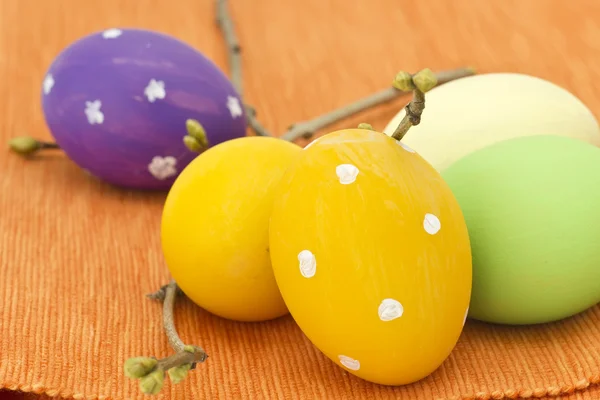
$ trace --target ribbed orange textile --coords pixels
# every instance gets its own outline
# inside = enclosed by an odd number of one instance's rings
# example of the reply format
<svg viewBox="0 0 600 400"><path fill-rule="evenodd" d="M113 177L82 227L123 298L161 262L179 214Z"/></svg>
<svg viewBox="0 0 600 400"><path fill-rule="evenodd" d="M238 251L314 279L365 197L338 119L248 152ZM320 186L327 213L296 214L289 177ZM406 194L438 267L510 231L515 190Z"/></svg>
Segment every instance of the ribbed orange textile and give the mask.
<svg viewBox="0 0 600 400"><path fill-rule="evenodd" d="M160 252L159 227L163 194L132 193L110 187L87 176L59 152L27 161L5 151L0 157L0 388L82 399L143 399L135 383L122 375L123 360L134 355L165 356L171 352L162 331L160 305L143 297L170 279ZM262 123L280 134L292 122L307 119L388 86L397 70L444 69L473 64L480 72L519 71L552 80L574 92L600 117L600 3L596 1L446 0L411 1L385 0L232 0L231 7L243 48L244 74L247 101L256 106ZM176 321L184 340L204 346L211 357L177 387L168 383L157 399L493 399L548 396L574 392L571 398L600 399L600 392L592 386L600 382L600 307L554 325L519 328L495 326L469 321L454 353L438 371L421 382L401 388L380 387L352 377L321 355L303 336L290 317L262 324L242 324L219 319L183 300L176 309ZM42 116L39 95L45 69L62 48L87 33L115 26L146 27L175 35L200 49L226 71L226 51L214 19L213 0L108 0L98 1L60 0L1 0L0 9L0 140L26 133L49 138ZM405 97L329 128L349 127L367 121L380 130L407 101Z"/></svg>

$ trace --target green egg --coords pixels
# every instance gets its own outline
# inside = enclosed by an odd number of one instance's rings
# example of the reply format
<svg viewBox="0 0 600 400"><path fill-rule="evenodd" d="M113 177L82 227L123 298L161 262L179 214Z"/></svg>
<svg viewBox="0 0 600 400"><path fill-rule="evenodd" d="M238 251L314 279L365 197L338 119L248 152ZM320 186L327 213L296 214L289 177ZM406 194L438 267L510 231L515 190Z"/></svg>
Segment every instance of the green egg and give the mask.
<svg viewBox="0 0 600 400"><path fill-rule="evenodd" d="M600 302L600 148L577 139L552 135L523 137L502 141L472 153L457 161L442 173L462 208L469 232L473 258L473 284L469 317L486 322L505 324L531 324L551 322L575 315Z"/></svg>

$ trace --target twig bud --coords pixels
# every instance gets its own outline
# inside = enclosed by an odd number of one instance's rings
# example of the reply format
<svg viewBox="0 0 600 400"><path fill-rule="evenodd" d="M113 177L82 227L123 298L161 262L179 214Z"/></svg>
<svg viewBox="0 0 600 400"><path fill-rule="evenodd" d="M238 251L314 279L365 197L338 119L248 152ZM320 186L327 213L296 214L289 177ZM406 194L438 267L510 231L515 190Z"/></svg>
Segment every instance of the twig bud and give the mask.
<svg viewBox="0 0 600 400"><path fill-rule="evenodd" d="M154 369L157 364L157 360L153 358L149 357L136 357L130 358L124 363L124 370L125 376L130 378L137 379L141 378L147 375Z"/></svg>
<svg viewBox="0 0 600 400"><path fill-rule="evenodd" d="M140 390L145 394L153 395L158 394L161 390L164 384L164 370L158 369L141 378L140 383Z"/></svg>
<svg viewBox="0 0 600 400"><path fill-rule="evenodd" d="M18 137L14 138L9 141L9 147L14 151L20 154L30 154L35 152L40 149L41 146L39 141L31 137Z"/></svg>
<svg viewBox="0 0 600 400"><path fill-rule="evenodd" d="M188 119L186 122L186 127L188 135L197 140L204 149L208 146L208 141L205 130L201 124L196 120L192 119Z"/></svg>
<svg viewBox="0 0 600 400"><path fill-rule="evenodd" d="M425 93L433 89L437 85L438 81L436 75L429 69L427 68L420 71L413 76L412 80L414 84L421 92Z"/></svg>
<svg viewBox="0 0 600 400"><path fill-rule="evenodd" d="M186 147L190 150L198 153L202 152L205 148L197 139L189 135L187 135L183 137L183 141Z"/></svg>
<svg viewBox="0 0 600 400"><path fill-rule="evenodd" d="M185 351L189 353L195 353L196 351L196 347L192 345L185 345L183 349Z"/></svg>
<svg viewBox="0 0 600 400"><path fill-rule="evenodd" d="M392 84L396 89L407 92L415 89L415 86L413 82L413 78L411 74L404 71L400 71L395 77Z"/></svg>
<svg viewBox="0 0 600 400"><path fill-rule="evenodd" d="M187 375L189 370L191 369L192 364L182 364L184 365L177 366L170 369L168 371L169 376L171 380L174 384L177 384L183 381Z"/></svg>
<svg viewBox="0 0 600 400"><path fill-rule="evenodd" d="M358 129L373 130L373 126L367 123L361 123L358 125Z"/></svg>

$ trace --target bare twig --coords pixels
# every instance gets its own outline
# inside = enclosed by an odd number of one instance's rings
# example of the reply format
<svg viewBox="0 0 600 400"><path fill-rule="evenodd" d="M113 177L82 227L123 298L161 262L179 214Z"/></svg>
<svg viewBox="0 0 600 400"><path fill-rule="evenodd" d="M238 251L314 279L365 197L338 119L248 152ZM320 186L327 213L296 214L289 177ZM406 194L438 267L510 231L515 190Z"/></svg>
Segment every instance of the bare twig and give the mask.
<svg viewBox="0 0 600 400"><path fill-rule="evenodd" d="M232 83L241 98L243 98L243 85L241 59L241 47L238 40L233 21L229 13L227 0L216 0L216 7L217 10L216 15L217 22L222 32L227 48L231 78Z"/></svg>
<svg viewBox="0 0 600 400"><path fill-rule="evenodd" d="M424 69L416 74L412 75L406 72L401 72L397 74L393 82L394 87L400 90L407 91L412 90L413 94L413 99L409 102L405 108L405 115L391 136L397 140L401 140L412 126L420 124L421 116L425 108L425 93L435 87L438 83L438 79L432 71L428 69Z"/></svg>
<svg viewBox="0 0 600 400"><path fill-rule="evenodd" d="M320 129L365 110L388 102L406 93L406 91L395 87L390 87L358 100L354 102L310 120L297 123L291 126L289 130L280 137L285 140L294 141L300 137L309 138ZM454 80L472 75L475 73L474 69L466 67L452 70L442 71L436 74L438 85Z"/></svg>
<svg viewBox="0 0 600 400"><path fill-rule="evenodd" d="M180 338L175 328L173 311L176 297L179 289L175 281L173 280L165 287L165 294L163 302L163 324L169 343L174 350L178 352L182 352L185 345Z"/></svg>
<svg viewBox="0 0 600 400"><path fill-rule="evenodd" d="M222 33L227 46L230 74L231 80L239 95L243 100L243 82L242 73L241 48L235 30L234 24L228 9L227 0L216 0L216 19ZM247 123L257 136L274 136L258 121L256 109L244 101L244 107L246 111L246 115Z"/></svg>
<svg viewBox="0 0 600 400"><path fill-rule="evenodd" d="M367 109L386 103L407 92L394 87L380 91L364 98L322 115L310 120L295 123L280 137L285 140L294 141L301 137L308 139L320 129ZM241 49L235 31L233 22L228 10L227 0L217 0L217 21L220 27L227 45L230 71L232 82L242 97L242 86ZM252 106L245 104L247 120L251 129L259 136L273 136L258 120L256 111ZM437 81L441 84L476 73L472 68L461 68L456 70L442 71L437 74Z"/></svg>
<svg viewBox="0 0 600 400"><path fill-rule="evenodd" d="M124 367L126 376L140 380L140 387L143 393L150 394L157 394L163 388L165 371L168 373L173 383L180 383L186 376L188 371L195 368L197 362L203 362L209 357L202 347L185 344L178 335L174 322L174 306L177 295L182 293L174 280L165 285L157 291L148 295L149 298L163 302L163 327L171 347L175 350L174 354L159 360L153 357L134 357L127 360Z"/></svg>
<svg viewBox="0 0 600 400"><path fill-rule="evenodd" d="M146 295L146 297L152 300L154 300L162 302L165 300L167 289L171 284L173 282L169 282L171 283L164 285L158 290L152 293ZM180 289L176 284L176 295L180 295L184 293Z"/></svg>
<svg viewBox="0 0 600 400"><path fill-rule="evenodd" d="M257 118L257 114L255 108L246 104L245 107L246 107L247 117L248 123L251 129L259 136L273 136L260 122Z"/></svg>

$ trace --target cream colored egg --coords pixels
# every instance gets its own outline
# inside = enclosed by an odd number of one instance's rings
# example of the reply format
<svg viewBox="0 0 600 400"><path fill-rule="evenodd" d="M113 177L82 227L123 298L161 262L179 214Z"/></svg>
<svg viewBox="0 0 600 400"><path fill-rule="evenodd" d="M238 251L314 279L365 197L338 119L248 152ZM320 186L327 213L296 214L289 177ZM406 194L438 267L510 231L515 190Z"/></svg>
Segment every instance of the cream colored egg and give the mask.
<svg viewBox="0 0 600 400"><path fill-rule="evenodd" d="M425 108L420 125L411 128L402 142L414 149L438 170L442 171L461 158L479 149L506 139L536 135L559 135L581 140L600 147L600 128L595 117L583 102L567 90L548 81L532 76L514 73L490 73L466 77L438 86L426 94ZM390 136L406 112L403 108L389 123L383 131Z"/></svg>

